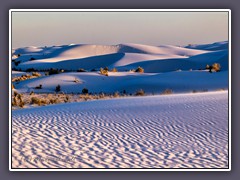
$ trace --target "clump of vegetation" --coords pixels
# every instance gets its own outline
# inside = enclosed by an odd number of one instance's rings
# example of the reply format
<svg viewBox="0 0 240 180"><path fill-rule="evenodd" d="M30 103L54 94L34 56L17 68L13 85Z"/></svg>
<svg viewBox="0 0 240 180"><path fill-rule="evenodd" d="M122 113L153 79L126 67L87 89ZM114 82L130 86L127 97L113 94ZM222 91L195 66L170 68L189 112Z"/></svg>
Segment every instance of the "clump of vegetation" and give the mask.
<svg viewBox="0 0 240 180"><path fill-rule="evenodd" d="M39 77L41 76L41 74L37 72L32 72L32 76Z"/></svg>
<svg viewBox="0 0 240 180"><path fill-rule="evenodd" d="M114 68L110 71L113 72L117 72L119 71L115 68Z"/></svg>
<svg viewBox="0 0 240 180"><path fill-rule="evenodd" d="M30 72L37 71L33 68L30 68L26 69L26 72Z"/></svg>
<svg viewBox="0 0 240 180"><path fill-rule="evenodd" d="M172 94L174 92L170 89L165 89L161 94L163 95Z"/></svg>
<svg viewBox="0 0 240 180"><path fill-rule="evenodd" d="M59 84L56 86L55 92L56 91L57 92L61 91L61 88Z"/></svg>
<svg viewBox="0 0 240 180"><path fill-rule="evenodd" d="M212 71L216 72L220 72L221 67L219 63L215 63L211 65L206 65L206 68L205 69L209 70L210 73L214 72Z"/></svg>
<svg viewBox="0 0 240 180"><path fill-rule="evenodd" d="M29 95L34 95L34 92L32 90Z"/></svg>
<svg viewBox="0 0 240 180"><path fill-rule="evenodd" d="M87 71L82 68L81 68L76 71L78 72L85 72Z"/></svg>
<svg viewBox="0 0 240 180"><path fill-rule="evenodd" d="M31 56L30 61L35 60L36 60L33 56L32 58Z"/></svg>
<svg viewBox="0 0 240 180"><path fill-rule="evenodd" d="M216 72L220 72L221 67L219 63L214 63L212 66L214 71L215 70Z"/></svg>
<svg viewBox="0 0 240 180"><path fill-rule="evenodd" d="M39 106L48 104L46 99L41 99L36 97L32 97L31 100L31 104L37 104Z"/></svg>
<svg viewBox="0 0 240 180"><path fill-rule="evenodd" d="M79 79L75 78L73 82L77 83L80 82Z"/></svg>
<svg viewBox="0 0 240 180"><path fill-rule="evenodd" d="M14 86L12 82L11 88L14 89L16 88Z"/></svg>
<svg viewBox="0 0 240 180"><path fill-rule="evenodd" d="M100 74L107 76L108 76L108 68L103 68L105 69L101 68L100 69Z"/></svg>
<svg viewBox="0 0 240 180"><path fill-rule="evenodd" d="M56 69L51 68L48 73L49 75L58 74L59 74L59 71Z"/></svg>
<svg viewBox="0 0 240 180"><path fill-rule="evenodd" d="M20 61L14 61L15 66L18 66L20 63Z"/></svg>
<svg viewBox="0 0 240 180"><path fill-rule="evenodd" d="M139 66L135 71L136 72L140 73L144 73L144 69L143 68Z"/></svg>
<svg viewBox="0 0 240 180"><path fill-rule="evenodd" d="M115 92L113 95L113 97L116 97L114 98L119 97L119 92Z"/></svg>
<svg viewBox="0 0 240 180"><path fill-rule="evenodd" d="M82 91L83 94L88 94L88 89L87 88L83 88Z"/></svg>
<svg viewBox="0 0 240 180"><path fill-rule="evenodd" d="M139 90L134 94L137 96L144 96L145 94L144 90L141 89Z"/></svg>
<svg viewBox="0 0 240 180"><path fill-rule="evenodd" d="M19 94L16 92L14 92L14 96L12 102L12 106L18 106L22 108L24 107L25 103L23 100L22 95L23 94Z"/></svg>
<svg viewBox="0 0 240 180"><path fill-rule="evenodd" d="M32 97L31 100L31 104L38 104L40 101L40 99L36 97Z"/></svg>
<svg viewBox="0 0 240 180"><path fill-rule="evenodd" d="M35 89L42 89L42 84L40 84L40 85L35 87Z"/></svg>

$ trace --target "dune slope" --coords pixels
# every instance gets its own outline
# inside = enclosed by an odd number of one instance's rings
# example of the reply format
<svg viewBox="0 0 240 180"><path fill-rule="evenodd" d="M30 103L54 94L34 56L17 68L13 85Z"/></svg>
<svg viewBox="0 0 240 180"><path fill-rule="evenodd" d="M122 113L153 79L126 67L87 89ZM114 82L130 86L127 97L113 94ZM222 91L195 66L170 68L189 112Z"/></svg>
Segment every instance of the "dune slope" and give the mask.
<svg viewBox="0 0 240 180"><path fill-rule="evenodd" d="M224 92L185 94L134 98L102 100L80 103L74 103L19 110L12 111L12 168L71 168L228 168L228 94L225 90Z"/></svg>

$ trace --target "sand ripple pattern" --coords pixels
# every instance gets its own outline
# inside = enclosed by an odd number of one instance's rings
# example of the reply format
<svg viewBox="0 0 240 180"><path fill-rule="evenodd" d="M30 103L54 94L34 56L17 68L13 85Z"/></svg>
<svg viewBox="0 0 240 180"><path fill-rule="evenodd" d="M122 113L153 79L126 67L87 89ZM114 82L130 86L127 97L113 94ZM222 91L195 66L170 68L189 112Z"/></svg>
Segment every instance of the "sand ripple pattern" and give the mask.
<svg viewBox="0 0 240 180"><path fill-rule="evenodd" d="M202 93L179 95L153 96L92 101L79 103L73 103L19 110L14 110L12 114L12 168L228 168L228 94L225 90L224 92Z"/></svg>

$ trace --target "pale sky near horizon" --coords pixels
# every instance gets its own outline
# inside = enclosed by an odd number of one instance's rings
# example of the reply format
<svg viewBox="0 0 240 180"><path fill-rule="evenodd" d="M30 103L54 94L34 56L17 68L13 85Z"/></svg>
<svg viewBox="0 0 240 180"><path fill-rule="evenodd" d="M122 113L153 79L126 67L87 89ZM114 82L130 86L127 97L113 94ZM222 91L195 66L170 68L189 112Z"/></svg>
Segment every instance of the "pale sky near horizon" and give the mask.
<svg viewBox="0 0 240 180"><path fill-rule="evenodd" d="M228 12L12 12L12 47L14 48L30 46L43 46L62 45L74 43L75 44L102 44L107 45L125 43L135 43L153 45L161 45L165 44L174 45L202 44L228 40Z"/></svg>

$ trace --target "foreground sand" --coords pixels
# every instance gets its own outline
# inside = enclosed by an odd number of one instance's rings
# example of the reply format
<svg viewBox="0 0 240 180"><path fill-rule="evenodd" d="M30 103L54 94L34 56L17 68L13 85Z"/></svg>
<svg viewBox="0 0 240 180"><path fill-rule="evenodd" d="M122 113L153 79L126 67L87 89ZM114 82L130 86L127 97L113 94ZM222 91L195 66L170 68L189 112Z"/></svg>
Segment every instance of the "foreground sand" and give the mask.
<svg viewBox="0 0 240 180"><path fill-rule="evenodd" d="M27 109L15 110L12 113L12 168L228 168L228 91L222 92L214 92L171 95L127 98L104 100L100 100L78 103L72 103Z"/></svg>

